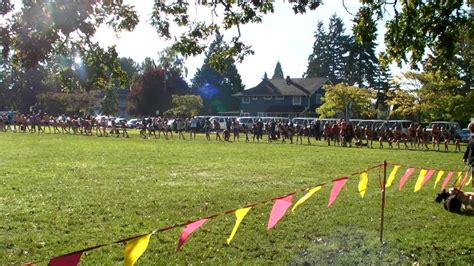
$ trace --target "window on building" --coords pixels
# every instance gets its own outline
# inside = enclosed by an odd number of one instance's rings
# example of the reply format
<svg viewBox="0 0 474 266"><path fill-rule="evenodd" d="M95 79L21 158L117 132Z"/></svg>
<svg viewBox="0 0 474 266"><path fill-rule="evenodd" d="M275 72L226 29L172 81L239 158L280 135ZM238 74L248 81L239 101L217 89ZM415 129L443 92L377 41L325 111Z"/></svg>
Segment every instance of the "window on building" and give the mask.
<svg viewBox="0 0 474 266"><path fill-rule="evenodd" d="M278 100L284 100L284 96L275 96L275 99Z"/></svg>
<svg viewBox="0 0 474 266"><path fill-rule="evenodd" d="M320 94L316 94L316 104L322 104L322 99L321 101L322 95Z"/></svg>
<svg viewBox="0 0 474 266"><path fill-rule="evenodd" d="M242 97L242 103L246 104L250 103L250 97L245 96L247 97Z"/></svg>
<svg viewBox="0 0 474 266"><path fill-rule="evenodd" d="M258 96L252 96L252 100L258 100Z"/></svg>
<svg viewBox="0 0 474 266"><path fill-rule="evenodd" d="M293 105L301 105L301 96L293 96Z"/></svg>
<svg viewBox="0 0 474 266"><path fill-rule="evenodd" d="M272 96L264 96L264 98L263 96L264 100L272 100Z"/></svg>

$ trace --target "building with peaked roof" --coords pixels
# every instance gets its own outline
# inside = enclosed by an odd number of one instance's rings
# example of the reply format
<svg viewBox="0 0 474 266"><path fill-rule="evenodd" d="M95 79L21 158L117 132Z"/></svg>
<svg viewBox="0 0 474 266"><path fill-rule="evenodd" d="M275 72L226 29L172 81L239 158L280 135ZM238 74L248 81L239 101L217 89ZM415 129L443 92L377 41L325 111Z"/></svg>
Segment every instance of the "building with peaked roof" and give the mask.
<svg viewBox="0 0 474 266"><path fill-rule="evenodd" d="M289 76L285 79L264 79L256 86L233 95L234 96L240 98L240 109L241 113L247 113L251 116L286 116L290 117L299 116L303 114L314 114L316 108L322 104L322 98L324 94L323 85L329 82L327 78L323 77L311 78L290 78Z"/></svg>

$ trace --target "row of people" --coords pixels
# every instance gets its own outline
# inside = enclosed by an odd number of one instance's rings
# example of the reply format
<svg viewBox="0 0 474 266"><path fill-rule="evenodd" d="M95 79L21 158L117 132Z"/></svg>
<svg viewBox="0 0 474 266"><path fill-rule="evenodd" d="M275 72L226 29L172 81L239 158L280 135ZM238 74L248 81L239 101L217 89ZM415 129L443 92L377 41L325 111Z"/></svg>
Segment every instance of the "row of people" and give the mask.
<svg viewBox="0 0 474 266"><path fill-rule="evenodd" d="M234 141L240 141L240 134L244 134L246 142L258 142L263 141L263 136L267 134L267 142L277 141L302 144L304 137L309 145L313 137L317 141L324 139L329 145L347 146L351 147L353 142L356 147L366 146L372 149L374 141L378 141L381 149L386 142L391 149L394 143L399 150L402 144L405 149L429 149L428 144L431 139L433 149L440 150L440 143L444 142L445 151L449 151L449 142L454 139L455 151L460 151L460 136L456 133L453 137L448 130L434 126L430 135L424 127L412 124L408 129L408 134L403 133L400 125L393 128L376 128L355 126L343 119L323 124L321 132L320 126L315 123L305 124L282 123L277 121L272 121L265 123L259 120L249 127L245 124L240 124L237 119L229 120L222 129L217 120L205 120L201 126L197 117L170 119L159 117L148 117L142 119L139 125L140 138L163 137L167 138L173 138L173 132L178 133L178 139L185 139L184 133L189 132L190 139L195 139L199 128L203 129L207 140L211 140L210 133L215 131L215 140L230 140L232 134ZM76 134L93 135L94 130L97 136L107 136L111 135L129 137L125 121L117 122L113 119L105 117L82 116L51 116L45 113L39 113L27 115L18 113L7 113L0 116L0 131L13 131L39 133L48 131L49 133Z"/></svg>

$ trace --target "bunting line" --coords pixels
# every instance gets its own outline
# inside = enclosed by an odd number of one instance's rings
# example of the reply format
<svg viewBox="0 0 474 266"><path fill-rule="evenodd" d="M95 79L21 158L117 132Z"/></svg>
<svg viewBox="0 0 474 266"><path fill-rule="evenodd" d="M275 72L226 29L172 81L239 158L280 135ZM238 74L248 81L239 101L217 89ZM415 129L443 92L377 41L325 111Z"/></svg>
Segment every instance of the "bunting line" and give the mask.
<svg viewBox="0 0 474 266"><path fill-rule="evenodd" d="M436 187L440 181L443 176L445 172L443 171L439 171L435 181L434 187L432 188L436 189Z"/></svg>
<svg viewBox="0 0 474 266"><path fill-rule="evenodd" d="M228 245L232 241L242 221L253 207L271 202L274 202L267 229L273 228L283 217L291 206L294 195L299 192L306 192L306 194L295 203L291 211L294 212L296 208L302 204L325 185L331 182L333 185L329 199L328 207L332 206L343 188L349 179L347 176L321 183L311 189L301 189L283 196L280 196L250 204L243 207L218 213L191 221L163 227L155 230L150 233L134 236L108 243L98 245L69 253L59 256L49 258L50 265L77 265L81 257L84 252L91 251L102 247L126 242L125 254L124 254L126 266L134 265L139 258L146 250L151 236L158 233L181 227L184 227L181 234L177 249L178 252L189 238L192 233L198 229L209 220L219 216L234 213L236 217L236 222L231 233L227 241ZM388 180L386 187L390 187L393 182L400 167L409 167L400 180L399 189L400 191L415 169L420 169L420 175L415 186L415 192L419 190L434 175L435 171L439 171L435 182L434 189L441 180L446 171L433 168L423 168L404 165L387 163L394 166ZM368 172L372 170L381 168L384 164L379 164L349 175L354 176L359 175L360 178L358 187L360 195L363 198L367 189L368 177ZM468 179L468 173L462 178L463 171L457 174L456 184L466 185L472 182L472 176ZM441 190L445 188L456 171L449 171L442 185ZM34 262L37 263L45 262L46 260Z"/></svg>

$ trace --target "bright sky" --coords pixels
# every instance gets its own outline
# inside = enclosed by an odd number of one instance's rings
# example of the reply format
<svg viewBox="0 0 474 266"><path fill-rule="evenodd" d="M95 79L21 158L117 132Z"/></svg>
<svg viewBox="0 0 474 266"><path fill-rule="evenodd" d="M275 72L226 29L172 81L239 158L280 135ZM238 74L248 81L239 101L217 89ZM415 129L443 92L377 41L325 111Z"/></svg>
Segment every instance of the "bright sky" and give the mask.
<svg viewBox="0 0 474 266"><path fill-rule="evenodd" d="M238 69L246 88L251 88L259 83L265 71L271 78L277 61L280 61L285 76L301 77L306 70L308 57L311 53L314 40L313 34L316 29L316 25L319 20L323 21L327 27L331 15L335 13L342 18L346 26L346 30L350 31L352 24L352 16L342 7L342 0L327 0L315 10L303 15L295 15L290 4L281 0L275 0L275 13L263 17L263 23L248 25L241 28L243 42L252 46L255 54L246 58L242 63L237 64ZM130 57L141 63L145 57L157 58L157 53L170 44L164 40L159 38L154 28L148 23L154 0L144 0L136 1L128 0L124 1L135 5L141 19L140 23L133 32L124 32L117 35L111 30L104 27L98 31L97 38L104 45L116 44L119 55L123 57ZM191 80L198 68L202 65L203 56L189 57L185 60L188 71L187 81ZM200 8L196 11L193 6L191 13L191 17L195 16L199 19L210 19L210 12L206 9ZM346 6L351 13L355 14L359 6L359 0L346 0ZM383 43L384 26L380 25L378 42ZM228 35L229 39L237 31L231 30ZM392 67L393 74L400 72L396 67ZM377 53L383 49L383 44L378 47Z"/></svg>
<svg viewBox="0 0 474 266"><path fill-rule="evenodd" d="M302 15L295 15L289 3L283 0L275 0L275 13L264 16L262 24L254 24L241 27L242 39L246 45L251 45L255 54L246 58L243 62L236 65L246 88L251 88L259 83L265 72L271 77L277 61L280 61L285 76L301 77L306 70L308 57L311 53L317 22L321 20L327 26L331 15L335 13L343 19L348 33L352 28L352 17L344 8L341 0L326 0L315 10ZM97 40L104 46L116 45L120 57L132 57L136 62L142 62L145 57L157 59L159 51L170 45L170 42L158 37L156 30L149 24L154 0L125 0L124 2L135 6L141 20L133 32L122 32L117 34L111 29L104 26L99 29L96 34ZM185 59L188 72L186 79L190 81L204 60L202 55ZM210 10L200 7L191 6L190 11L191 18L195 17L199 20L211 20ZM378 44L377 52L384 50L383 37L385 30L383 25L379 25L378 34ZM355 14L359 6L359 0L345 0L349 12ZM234 28L223 34L230 39L237 32ZM393 65L392 74L400 74L400 69ZM21 0L13 0L17 9L21 4Z"/></svg>

